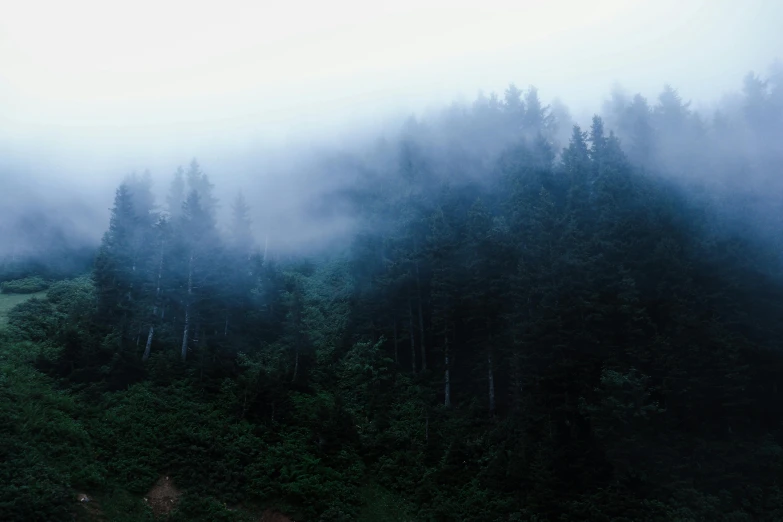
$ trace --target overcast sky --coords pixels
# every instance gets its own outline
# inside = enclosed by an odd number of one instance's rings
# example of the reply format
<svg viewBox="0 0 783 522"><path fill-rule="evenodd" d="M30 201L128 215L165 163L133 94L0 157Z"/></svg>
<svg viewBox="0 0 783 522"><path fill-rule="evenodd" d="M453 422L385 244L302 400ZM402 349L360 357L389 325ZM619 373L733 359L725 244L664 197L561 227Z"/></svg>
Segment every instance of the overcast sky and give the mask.
<svg viewBox="0 0 783 522"><path fill-rule="evenodd" d="M152 167L154 173L169 176L175 165L197 155L211 172L219 171L218 157L239 157L248 150L289 142L303 136L335 136L358 121L375 121L396 110L410 111L459 98L471 100L479 90L501 92L512 81L523 87L535 83L546 101L558 96L576 112L598 109L615 81L653 98L668 80L687 98L708 101L741 86L741 78L750 68L762 73L783 47L783 0L722 0L462 1L396 0L392 2L324 1L25 0L7 1L0 14L0 153L15 162L14 180L0 178L6 188L26 182L18 177L20 163L71 183L112 183L132 168Z"/></svg>

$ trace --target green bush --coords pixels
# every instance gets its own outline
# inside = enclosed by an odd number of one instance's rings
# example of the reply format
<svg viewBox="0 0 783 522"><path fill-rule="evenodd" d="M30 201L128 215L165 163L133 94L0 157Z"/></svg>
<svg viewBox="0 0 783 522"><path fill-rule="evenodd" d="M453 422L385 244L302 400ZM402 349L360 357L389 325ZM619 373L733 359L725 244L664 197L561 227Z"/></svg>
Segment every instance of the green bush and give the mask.
<svg viewBox="0 0 783 522"><path fill-rule="evenodd" d="M37 276L21 279L13 280L0 283L0 292L5 293L27 294L39 292L47 289L50 285L50 283Z"/></svg>
<svg viewBox="0 0 783 522"><path fill-rule="evenodd" d="M105 470L94 460L89 436L79 418L79 403L73 396L55 389L50 379L22 363L22 358L14 353L27 349L25 343L18 346L0 342L0 416L4 420L0 425L0 510L3 520L66 520L71 510L75 488L100 488L104 482Z"/></svg>

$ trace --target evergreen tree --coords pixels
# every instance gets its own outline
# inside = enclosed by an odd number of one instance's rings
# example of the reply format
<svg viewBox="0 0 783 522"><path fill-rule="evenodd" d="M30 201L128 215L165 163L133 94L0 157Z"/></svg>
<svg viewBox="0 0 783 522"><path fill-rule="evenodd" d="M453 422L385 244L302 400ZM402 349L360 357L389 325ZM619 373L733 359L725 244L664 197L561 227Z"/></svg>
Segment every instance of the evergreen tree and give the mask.
<svg viewBox="0 0 783 522"><path fill-rule="evenodd" d="M135 307L134 283L138 290L137 256L137 232L139 223L128 186L123 184L116 190L108 231L104 234L96 261L94 276L98 299L98 314L109 323L119 324L120 344L128 334L129 327Z"/></svg>
<svg viewBox="0 0 783 522"><path fill-rule="evenodd" d="M170 185L169 193L166 199L167 205L167 209L172 218L177 219L180 217L183 203L185 202L186 190L184 174L184 170L179 166Z"/></svg>
<svg viewBox="0 0 783 522"><path fill-rule="evenodd" d="M220 245L217 237L214 219L209 209L203 206L199 192L192 190L182 207L182 216L178 224L179 237L178 252L180 257L177 261L180 276L181 294L180 300L183 310L184 320L181 351L181 357L185 361L191 341L198 341L201 327L206 325L201 322L215 321L215 317L210 315L212 302L208 291L216 281L217 266L213 263L218 257Z"/></svg>

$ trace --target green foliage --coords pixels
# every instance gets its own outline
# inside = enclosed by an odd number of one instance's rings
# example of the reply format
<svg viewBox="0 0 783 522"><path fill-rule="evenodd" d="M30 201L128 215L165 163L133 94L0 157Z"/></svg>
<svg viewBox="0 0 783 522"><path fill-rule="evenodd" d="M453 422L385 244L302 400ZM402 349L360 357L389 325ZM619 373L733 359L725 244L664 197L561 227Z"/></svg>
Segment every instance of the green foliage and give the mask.
<svg viewBox="0 0 783 522"><path fill-rule="evenodd" d="M4 327L8 321L8 316L11 311L20 304L32 298L38 298L40 299L45 297L45 293L43 292L36 294L4 294L0 293L0 327Z"/></svg>
<svg viewBox="0 0 783 522"><path fill-rule="evenodd" d="M37 276L33 276L4 282L0 283L0 292L8 294L28 294L37 293L47 289L51 284L42 278Z"/></svg>
<svg viewBox="0 0 783 522"><path fill-rule="evenodd" d="M0 510L8 520L52 520L68 516L74 496L72 488L87 487L99 487L103 484L104 470L93 454L89 434L80 417L80 409L77 399L71 395L54 389L51 380L24 363L30 359L29 344L0 342L0 414L4 420L0 429L0 479Z"/></svg>
<svg viewBox="0 0 783 522"><path fill-rule="evenodd" d="M412 506L408 505L400 498L389 491L374 484L368 484L362 488L361 492L362 504L363 508L356 519L361 522L411 522L416 519L409 513L413 511Z"/></svg>
<svg viewBox="0 0 783 522"><path fill-rule="evenodd" d="M156 212L148 177L130 176L116 192L110 223L91 276L53 283L46 293L12 301L0 294L0 315L7 318L0 343L0 432L0 510L20 520L64 519L78 487L94 494L111 520L151 520L141 497L165 474L185 492L171 520L246 520L272 507L296 519L331 521L365 520L618 521L780 520L783 512L783 403L777 399L783 363L779 350L783 296L779 251L736 227L722 208L740 208L739 198L689 196L637 167L700 166L674 139L679 131L706 141L695 113L668 86L654 108L641 97L614 101L612 119L627 142L620 143L609 122L596 115L588 133L574 126L570 142L555 162L556 123L533 87L524 94L512 86L504 99L480 99L472 110L453 111L432 125L410 120L398 140L378 145L387 173L359 179L349 200L368 227L356 235L347 252L277 263L253 250L249 206L238 197L228 242L218 234L212 185L195 160L174 177L167 216ZM768 108L766 86L750 77L745 118L757 121Z"/></svg>
<svg viewBox="0 0 783 522"><path fill-rule="evenodd" d="M244 513L228 508L226 504L221 502L215 498L195 495L191 494L187 494L182 497L176 511L167 519L173 522L191 522L200 521L209 522L213 521L218 522L241 522L253 520L252 518Z"/></svg>

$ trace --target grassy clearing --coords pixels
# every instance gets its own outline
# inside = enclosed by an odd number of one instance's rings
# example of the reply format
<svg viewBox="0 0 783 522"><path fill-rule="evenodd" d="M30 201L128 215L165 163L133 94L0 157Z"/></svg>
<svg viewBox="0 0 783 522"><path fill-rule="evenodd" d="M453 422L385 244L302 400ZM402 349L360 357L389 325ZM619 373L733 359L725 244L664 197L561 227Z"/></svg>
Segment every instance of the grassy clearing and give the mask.
<svg viewBox="0 0 783 522"><path fill-rule="evenodd" d="M42 299L46 297L46 291L36 292L38 293L24 294L8 294L0 293L0 329L7 323L7 314L13 307L34 297L40 298Z"/></svg>

